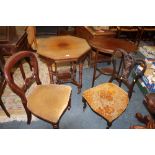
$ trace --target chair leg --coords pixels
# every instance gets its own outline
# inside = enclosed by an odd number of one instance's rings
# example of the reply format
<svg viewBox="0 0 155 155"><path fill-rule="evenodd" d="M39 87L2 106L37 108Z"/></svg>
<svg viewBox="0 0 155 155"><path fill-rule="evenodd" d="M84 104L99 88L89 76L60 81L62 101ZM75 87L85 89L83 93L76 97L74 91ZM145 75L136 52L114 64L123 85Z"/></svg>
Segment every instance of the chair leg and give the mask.
<svg viewBox="0 0 155 155"><path fill-rule="evenodd" d="M87 105L84 101L83 106L83 111L85 111L85 110L87 106Z"/></svg>
<svg viewBox="0 0 155 155"><path fill-rule="evenodd" d="M10 115L8 111L6 109L1 99L0 100L0 105L3 110L8 117L10 117Z"/></svg>
<svg viewBox="0 0 155 155"><path fill-rule="evenodd" d="M32 119L32 115L30 111L26 111L27 115L27 124L30 124Z"/></svg>
<svg viewBox="0 0 155 155"><path fill-rule="evenodd" d="M52 123L53 129L59 129L59 123Z"/></svg>
<svg viewBox="0 0 155 155"><path fill-rule="evenodd" d="M71 108L71 98L70 96L69 103L67 109L70 110Z"/></svg>
<svg viewBox="0 0 155 155"><path fill-rule="evenodd" d="M83 97L82 99L83 105L83 110L84 112L87 106L86 101Z"/></svg>
<svg viewBox="0 0 155 155"><path fill-rule="evenodd" d="M107 125L106 129L108 129L112 126L112 122L108 122L107 120Z"/></svg>

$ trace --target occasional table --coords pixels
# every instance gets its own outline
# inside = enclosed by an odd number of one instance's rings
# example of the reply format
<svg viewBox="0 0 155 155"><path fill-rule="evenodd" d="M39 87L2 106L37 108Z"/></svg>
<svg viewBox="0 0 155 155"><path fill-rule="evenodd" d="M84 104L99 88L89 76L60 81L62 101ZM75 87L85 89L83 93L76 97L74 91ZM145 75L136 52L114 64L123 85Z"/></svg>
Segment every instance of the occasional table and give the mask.
<svg viewBox="0 0 155 155"><path fill-rule="evenodd" d="M55 37L50 37L38 40L38 45L37 52L45 61L48 67L50 79L50 83L59 83L70 82L74 84L78 87L78 93L80 93L82 86L82 75L83 65L84 61L89 54L91 48L85 39L77 38L79 37L69 36L53 36ZM62 63L66 63L69 62L70 64L70 68L68 71L62 72L58 71L58 64ZM79 66L79 81L76 80L76 67L77 63Z"/></svg>
<svg viewBox="0 0 155 155"><path fill-rule="evenodd" d="M125 40L113 38L94 38L90 40L89 39L89 43L92 48L96 53L95 55L94 68L94 72L93 77L92 86L94 86L94 83L97 78L102 74L111 75L112 71L113 71L112 68L106 67L101 69L97 68L97 66L98 54L101 53L104 55L105 55L105 62L109 62L111 61L111 57L115 49L116 50L117 48L121 48L129 52L135 52L137 49L137 47L133 42ZM100 74L96 76L96 71L99 71Z"/></svg>

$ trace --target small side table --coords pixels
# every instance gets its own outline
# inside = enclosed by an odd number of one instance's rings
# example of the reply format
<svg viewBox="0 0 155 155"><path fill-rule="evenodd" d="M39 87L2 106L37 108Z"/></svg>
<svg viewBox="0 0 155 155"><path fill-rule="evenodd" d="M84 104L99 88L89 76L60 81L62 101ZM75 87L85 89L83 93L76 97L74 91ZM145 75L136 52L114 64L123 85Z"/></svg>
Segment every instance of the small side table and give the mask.
<svg viewBox="0 0 155 155"><path fill-rule="evenodd" d="M102 69L98 69L97 66L97 61L99 53L101 53L105 55L105 61L103 62L109 62L111 61L111 57L113 53L117 48L121 48L127 51L128 52L135 52L137 48L137 47L133 42L121 39L111 38L94 38L89 40L89 43L92 48L96 53L95 55L94 70L92 85L93 88L94 84L94 83L97 78L102 74L111 75L113 70L112 69L108 67L107 69L107 67ZM96 71L99 71L100 74L96 76Z"/></svg>
<svg viewBox="0 0 155 155"><path fill-rule="evenodd" d="M74 84L78 87L78 93L80 93L82 86L82 74L84 61L89 54L91 49L89 45L86 40L81 38L70 36L54 36L56 37L52 37L44 38L40 40L38 40L38 46L37 53L42 57L43 57L48 67L50 78L50 82L53 83L59 83L70 82ZM70 72L66 71L62 73L57 70L58 64L62 63L66 63L64 62L69 62L70 64ZM79 81L76 80L76 65L79 65ZM55 78L56 80L53 79Z"/></svg>

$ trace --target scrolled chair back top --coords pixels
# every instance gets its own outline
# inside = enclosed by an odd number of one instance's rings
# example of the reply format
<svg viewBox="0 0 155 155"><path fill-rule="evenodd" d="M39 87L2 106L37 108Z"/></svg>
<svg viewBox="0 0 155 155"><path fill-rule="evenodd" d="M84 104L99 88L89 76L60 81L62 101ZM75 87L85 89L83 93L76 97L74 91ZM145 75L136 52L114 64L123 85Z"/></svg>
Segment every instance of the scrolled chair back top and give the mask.
<svg viewBox="0 0 155 155"><path fill-rule="evenodd" d="M7 61L4 67L4 72L5 78L8 84L12 90L14 92L18 95L23 98L25 98L25 93L26 91L31 85L34 81L38 84L41 84L41 82L39 78L39 74L38 65L37 59L33 53L29 51L19 51L19 52L11 56ZM19 68L23 79L24 80L24 84L21 87L15 82L13 74L14 74L17 68ZM30 77L26 77L25 71L23 65L23 60L26 60L28 62L30 69L32 73Z"/></svg>
<svg viewBox="0 0 155 155"><path fill-rule="evenodd" d="M110 80L111 83L114 80L118 81L120 87L122 83L126 85L129 90L128 92L129 98L130 98L132 94L133 88L138 79L143 76L146 69L146 62L142 59L136 59L132 54L128 52L123 49L116 49L112 57L113 71L112 76ZM136 71L136 69L139 65L140 69L133 78L131 75ZM132 77L132 81L131 79L130 77Z"/></svg>

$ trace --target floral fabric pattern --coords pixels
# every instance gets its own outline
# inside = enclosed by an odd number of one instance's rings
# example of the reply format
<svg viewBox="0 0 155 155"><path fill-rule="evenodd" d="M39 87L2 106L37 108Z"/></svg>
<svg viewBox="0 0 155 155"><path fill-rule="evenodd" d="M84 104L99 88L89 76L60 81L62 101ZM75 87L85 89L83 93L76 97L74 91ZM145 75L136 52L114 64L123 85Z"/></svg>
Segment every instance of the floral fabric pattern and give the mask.
<svg viewBox="0 0 155 155"><path fill-rule="evenodd" d="M106 83L99 85L93 88L87 89L89 90L84 91L83 96L91 108L97 113L102 116L107 120L110 122L111 122L121 115L123 113L127 106L129 101L128 95L123 89L112 83Z"/></svg>

